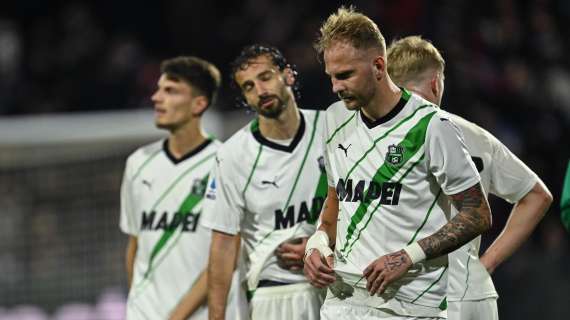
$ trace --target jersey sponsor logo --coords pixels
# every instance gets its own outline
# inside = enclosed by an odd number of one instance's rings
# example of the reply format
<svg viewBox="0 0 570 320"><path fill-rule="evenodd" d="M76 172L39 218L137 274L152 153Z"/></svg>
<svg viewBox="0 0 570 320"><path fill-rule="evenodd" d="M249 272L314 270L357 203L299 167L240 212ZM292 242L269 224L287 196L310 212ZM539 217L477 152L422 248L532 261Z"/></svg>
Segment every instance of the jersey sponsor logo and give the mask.
<svg viewBox="0 0 570 320"><path fill-rule="evenodd" d="M142 216L141 231L175 231L181 224L183 232L195 232L199 221L200 213L196 214L189 213L185 214L177 212L172 215L172 219L170 221L168 212L163 212L159 219L156 211L151 211L149 212L143 211Z"/></svg>
<svg viewBox="0 0 570 320"><path fill-rule="evenodd" d="M320 156L317 160L320 171L322 174L326 174L326 168L325 163L324 156Z"/></svg>
<svg viewBox="0 0 570 320"><path fill-rule="evenodd" d="M339 143L337 147L338 148L345 152L345 157L348 157L348 149L350 148L351 144L350 144L346 147L345 147L341 144Z"/></svg>
<svg viewBox="0 0 570 320"><path fill-rule="evenodd" d="M388 182L380 183L373 181L366 182L365 180L360 180L355 184L353 184L353 180L349 179L345 181L343 179L339 179L336 188L336 190L339 201L350 202L361 202L363 201L369 203L379 198L380 200L380 204L389 205L398 205L402 187L402 183Z"/></svg>
<svg viewBox="0 0 570 320"><path fill-rule="evenodd" d="M311 203L310 208L306 201L302 201L299 205L291 205L284 211L280 209L275 211L275 230L287 229L292 227L296 224L306 221L313 223L317 220L322 208L325 198L323 197L314 197Z"/></svg>
<svg viewBox="0 0 570 320"><path fill-rule="evenodd" d="M387 163L393 166L399 166L403 161L404 147L397 145L392 144L388 146L388 153L387 151L386 159Z"/></svg>
<svg viewBox="0 0 570 320"><path fill-rule="evenodd" d="M213 178L210 183L209 187L205 195L207 199L215 200L216 198L216 182L215 178Z"/></svg>

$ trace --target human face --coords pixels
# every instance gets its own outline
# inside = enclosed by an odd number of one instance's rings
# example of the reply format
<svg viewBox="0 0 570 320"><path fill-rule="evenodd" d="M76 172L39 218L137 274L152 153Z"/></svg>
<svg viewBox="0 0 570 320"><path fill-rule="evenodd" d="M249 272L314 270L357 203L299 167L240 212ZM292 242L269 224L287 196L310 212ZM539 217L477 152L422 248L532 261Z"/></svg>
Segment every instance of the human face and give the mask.
<svg viewBox="0 0 570 320"><path fill-rule="evenodd" d="M157 84L157 88L151 99L154 104L155 125L159 128L173 131L187 124L193 118L192 110L192 106L195 99L192 88L189 84L183 81L174 81L170 79L164 74L162 74Z"/></svg>
<svg viewBox="0 0 570 320"><path fill-rule="evenodd" d="M268 55L263 55L250 60L244 68L239 70L235 73L235 80L247 102L254 110L264 117L273 119L278 118L288 105L293 96L291 86L294 80L286 67L282 72L273 62Z"/></svg>
<svg viewBox="0 0 570 320"><path fill-rule="evenodd" d="M324 52L325 71L331 79L333 92L339 96L343 101L349 110L356 110L368 106L376 92L376 76L377 72L375 64L375 56L368 50L360 50L345 42L335 42L328 48Z"/></svg>

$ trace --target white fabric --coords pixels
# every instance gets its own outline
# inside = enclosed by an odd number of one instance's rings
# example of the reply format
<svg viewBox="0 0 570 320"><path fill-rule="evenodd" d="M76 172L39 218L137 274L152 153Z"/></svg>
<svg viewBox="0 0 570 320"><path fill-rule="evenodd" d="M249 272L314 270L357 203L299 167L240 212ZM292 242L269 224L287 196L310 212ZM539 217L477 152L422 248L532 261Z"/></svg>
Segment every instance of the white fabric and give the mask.
<svg viewBox="0 0 570 320"><path fill-rule="evenodd" d="M324 291L317 289L306 283L299 283L297 284L257 288L251 302L252 309L251 320L264 320L268 319L275 320L318 320L321 306L324 299Z"/></svg>
<svg viewBox="0 0 570 320"><path fill-rule="evenodd" d="M200 213L202 209L202 198L206 188L207 178L213 165L215 154L220 145L217 140L203 145L200 151L179 162L171 160L163 146L165 141L159 141L140 148L131 155L127 161L121 189L121 208L120 227L122 231L137 238L137 250L134 263L133 282L128 296L127 307L127 319L166 319L197 279L207 263L211 232L199 225ZM185 219L180 217L188 212L179 212L183 203L190 197L197 202ZM207 307L201 307L191 319L207 319ZM159 250L157 245L162 237L172 230L172 235ZM154 250L157 250L151 266L151 257Z"/></svg>
<svg viewBox="0 0 570 320"><path fill-rule="evenodd" d="M479 182L479 176L467 153L461 133L448 117L437 108L413 93L405 103L398 113L371 128L367 126L360 112L347 110L342 102L335 103L327 109L326 134L326 161L329 186L336 187L339 198L339 213L335 252L335 269L349 284L364 287L367 281L361 277L363 270L374 260L384 255L401 250L410 243L432 235L450 220L452 214L451 204L443 194L453 194L463 191ZM447 255L415 264L404 277L392 285L395 298L435 308L441 305L445 296L447 284ZM339 192L343 187L351 193ZM378 189L382 189L381 195L377 197ZM384 296L388 300L394 297Z"/></svg>
<svg viewBox="0 0 570 320"><path fill-rule="evenodd" d="M491 193L512 203L517 202L529 192L540 178L531 170L506 147L490 133L476 125L458 116L447 113L457 126L462 130L470 156L481 160L474 160L484 167L480 173L482 187L487 195ZM448 301L479 300L498 296L490 276L479 260L479 256L481 237L479 236L449 255L450 260L448 297Z"/></svg>
<svg viewBox="0 0 570 320"><path fill-rule="evenodd" d="M326 257L334 254L329 246L329 238L326 232L321 230L317 230L307 241L305 253L305 257L311 254L311 250L318 250L322 257Z"/></svg>
<svg viewBox="0 0 570 320"><path fill-rule="evenodd" d="M321 177L325 180L322 152L322 134L323 114L315 111L301 110L304 132L297 145L290 151L279 150L262 143L254 137L252 125L245 127L232 136L220 149L213 175L207 193L207 202L202 221L203 225L212 229L231 234L241 234L246 254L247 278L249 290L255 290L260 279L290 283L307 282L302 270L296 271L285 270L278 266L274 251L281 242L292 238L307 237L315 233L315 224L307 222L307 214L314 211L320 213L319 209L324 201L324 196L315 196ZM324 187L326 193L326 183L322 183Z"/></svg>
<svg viewBox="0 0 570 320"><path fill-rule="evenodd" d="M366 289L356 287L351 289L349 294L340 298L329 290L322 308L321 309L321 320L327 320L352 319L356 320L367 319L382 319L386 320L407 319L420 319L424 320L429 319L441 319L446 317L446 310L433 309L428 307L417 305L397 299L391 299L387 301L374 296L370 296ZM411 313L418 316L410 316Z"/></svg>
<svg viewBox="0 0 570 320"><path fill-rule="evenodd" d="M412 264L418 263L424 261L426 258L426 254L418 243L419 242L414 242L404 248L404 250L410 257Z"/></svg>
<svg viewBox="0 0 570 320"><path fill-rule="evenodd" d="M449 302L448 305L448 320L498 320L499 318L496 298L490 298L481 300Z"/></svg>

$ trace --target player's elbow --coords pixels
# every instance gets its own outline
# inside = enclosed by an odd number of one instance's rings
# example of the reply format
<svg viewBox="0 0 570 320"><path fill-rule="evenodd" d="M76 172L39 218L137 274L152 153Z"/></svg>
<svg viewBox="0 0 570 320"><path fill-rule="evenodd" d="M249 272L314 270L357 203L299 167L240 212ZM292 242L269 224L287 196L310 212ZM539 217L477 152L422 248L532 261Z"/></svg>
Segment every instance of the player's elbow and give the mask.
<svg viewBox="0 0 570 320"><path fill-rule="evenodd" d="M542 182L538 182L534 187L532 191L535 195L535 202L539 204L542 210L539 210L542 217L544 215L550 207L553 201L553 197L550 191Z"/></svg>

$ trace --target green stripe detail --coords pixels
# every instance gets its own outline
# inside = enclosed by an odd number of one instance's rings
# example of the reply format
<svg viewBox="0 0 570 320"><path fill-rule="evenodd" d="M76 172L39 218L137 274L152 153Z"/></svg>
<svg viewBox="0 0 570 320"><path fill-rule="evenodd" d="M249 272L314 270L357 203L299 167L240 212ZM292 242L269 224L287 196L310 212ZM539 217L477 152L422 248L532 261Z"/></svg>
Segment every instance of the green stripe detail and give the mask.
<svg viewBox="0 0 570 320"><path fill-rule="evenodd" d="M469 280L470 274L469 269L469 265L471 258L471 256L468 250L468 258L466 264L467 273L465 282L466 284L465 290L460 300L463 301L464 298L468 290L469 286Z"/></svg>
<svg viewBox="0 0 570 320"><path fill-rule="evenodd" d="M444 298L438 307L442 311L447 309L448 307L447 301L447 297L444 297Z"/></svg>
<svg viewBox="0 0 570 320"><path fill-rule="evenodd" d="M437 202L438 199L442 192L442 191L441 187L440 189L436 196L427 213L423 221L411 239L407 244L410 245L416 238L418 234L424 226L426 223L430 215L433 208Z"/></svg>
<svg viewBox="0 0 570 320"><path fill-rule="evenodd" d="M358 231L358 235L357 236L350 246L350 248L347 252L346 255L350 254L355 243L359 240L363 230L367 227L371 220L373 216L380 206L380 202L378 202L376 206L370 214L364 226ZM425 154L422 154L422 155L417 161L413 163L410 167L402 176L397 182L399 183L410 173L413 168L423 160Z"/></svg>
<svg viewBox="0 0 570 320"><path fill-rule="evenodd" d="M319 178L318 185L317 183L317 188L314 194L314 198L322 197L324 199L326 198L328 191L328 184L326 172L322 172ZM320 212L311 212L311 214L307 221L310 224L315 224L318 219L320 215Z"/></svg>
<svg viewBox="0 0 570 320"><path fill-rule="evenodd" d="M258 118L256 118L251 122L250 127L251 132L254 132L259 131L259 122Z"/></svg>
<svg viewBox="0 0 570 320"><path fill-rule="evenodd" d="M134 175L133 174L132 180L136 179L138 176L142 171L157 155L161 153L162 149L158 149L158 150L145 160Z"/></svg>
<svg viewBox="0 0 570 320"><path fill-rule="evenodd" d="M313 128L310 139L309 143L306 150L300 167L297 173L297 175L287 200L284 206L283 211L287 210L288 207L293 194L296 188L299 179L304 167L307 158L312 146L316 132L317 126L317 122L321 111L317 111L315 118L313 122ZM267 234L259 241L258 245L261 245L265 239L269 237L275 230L273 230ZM317 190L318 188L320 186L317 186ZM322 179L322 174L321 177Z"/></svg>
<svg viewBox="0 0 570 320"><path fill-rule="evenodd" d="M411 302L414 303L419 299L427 292L438 282L439 282L448 268L448 266L445 266L442 271L438 278L427 288L417 297Z"/></svg>
<svg viewBox="0 0 570 320"><path fill-rule="evenodd" d="M155 258L160 252L177 229L166 228L161 237L152 249L148 267L144 277L147 278L152 267ZM198 195L190 193L186 198L180 207L177 212L181 215L181 219L183 219L189 214L193 214L192 211L197 204L203 199L204 194ZM209 174L202 179L202 183L206 185L208 180ZM177 227L182 228L182 220Z"/></svg>
<svg viewBox="0 0 570 320"><path fill-rule="evenodd" d="M247 180L246 184L242 192L242 196L244 200L244 204L245 202L245 194L250 183L254 173L256 169L263 149L263 145L259 144L259 147L258 152L250 173Z"/></svg>
<svg viewBox="0 0 570 320"><path fill-rule="evenodd" d="M335 130L330 137L326 140L326 144L329 144L337 133L344 127L354 118L357 113L358 112L353 112L352 116L350 117L336 129Z"/></svg>
<svg viewBox="0 0 570 320"><path fill-rule="evenodd" d="M356 168L360 163L363 160L367 157L369 153L373 151L376 147L376 144L381 140L387 137L387 136L398 128L406 122L413 118L419 110L429 107L431 107L431 105L425 105L421 106L417 109L410 115L402 120L391 128L383 135L375 140L371 147L367 150L364 154L353 166L346 175L345 180L346 181L350 175ZM429 115L433 115L434 112Z"/></svg>
<svg viewBox="0 0 570 320"><path fill-rule="evenodd" d="M401 88L402 92L402 98L406 101L410 100L411 94L407 89L403 88Z"/></svg>
<svg viewBox="0 0 570 320"><path fill-rule="evenodd" d="M156 208L166 197L174 188L177 184L191 172L195 169L215 156L215 153L212 153L201 160L189 168L177 178L174 181L163 193L151 208L153 212ZM149 277L152 266L153 261L156 256L164 246L171 235L169 235L163 240L168 232L166 229L162 236L154 247L149 261L149 266L145 274L145 278ZM190 196L185 199L185 200L181 206L181 210L185 205L188 206L192 203L188 203ZM192 206L193 208L197 203Z"/></svg>
<svg viewBox="0 0 570 320"><path fill-rule="evenodd" d="M401 167L407 163L418 151L424 145L427 128L431 119L436 112L435 111L428 114L418 121L418 122L414 127L410 129L399 145L404 147L404 151L402 165L399 167L395 167L385 162L377 171L372 180L382 185L385 182L390 181ZM360 204L355 213L351 218L351 221L348 227L347 232L345 245L341 251L344 253L348 248L349 243L358 223L360 223L364 217L372 200L365 198ZM373 147L366 152L368 153L374 149L374 145L382 138L386 136L405 121L409 120L410 116L402 121L380 138L375 141ZM367 154L365 154L361 159L361 160L365 158ZM350 173L350 171L345 180L346 182ZM356 168L356 163L352 170ZM368 193L366 190L364 194Z"/></svg>

